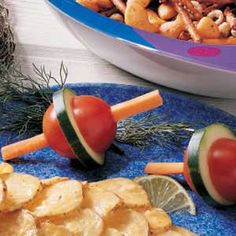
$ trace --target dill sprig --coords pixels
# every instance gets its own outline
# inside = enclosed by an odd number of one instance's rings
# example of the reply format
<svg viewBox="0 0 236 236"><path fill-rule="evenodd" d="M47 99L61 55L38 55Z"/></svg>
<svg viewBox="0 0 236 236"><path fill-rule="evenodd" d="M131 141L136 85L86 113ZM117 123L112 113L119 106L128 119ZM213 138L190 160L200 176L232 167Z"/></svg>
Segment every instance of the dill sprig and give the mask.
<svg viewBox="0 0 236 236"><path fill-rule="evenodd" d="M116 137L116 141L122 143L131 144L141 148L144 148L151 145L156 145L164 147L177 148L183 148L186 143L189 139L194 131L194 128L192 128L192 124L185 122L175 122L163 121L163 118L159 115L149 115L140 119L136 119L130 118L120 122L118 124L117 132Z"/></svg>
<svg viewBox="0 0 236 236"><path fill-rule="evenodd" d="M50 71L48 72L44 66L38 67L33 64L34 76L25 75L21 70L20 66L13 64L9 67L1 66L0 104L0 111L1 109L0 118L1 122L0 127L0 131L14 131L15 135L18 134L18 136L27 135L31 136L39 133L43 130L41 126L44 113L48 107L52 102L52 95L54 90L51 86L52 82L57 85L58 90L65 85L68 74L68 71L62 61L59 72L59 79L55 78Z"/></svg>

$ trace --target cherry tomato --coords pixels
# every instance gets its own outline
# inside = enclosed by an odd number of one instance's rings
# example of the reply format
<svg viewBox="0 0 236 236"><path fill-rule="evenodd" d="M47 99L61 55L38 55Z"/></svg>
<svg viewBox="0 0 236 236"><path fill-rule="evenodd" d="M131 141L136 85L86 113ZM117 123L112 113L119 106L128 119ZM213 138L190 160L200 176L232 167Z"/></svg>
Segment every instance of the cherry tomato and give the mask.
<svg viewBox="0 0 236 236"><path fill-rule="evenodd" d="M107 150L114 140L116 132L116 123L113 119L110 107L108 104L101 99L93 96L75 96L71 101L71 106L75 120L82 135L89 146L95 151L99 153L103 153Z"/></svg>
<svg viewBox="0 0 236 236"><path fill-rule="evenodd" d="M191 178L188 165L188 153L186 149L184 152L184 176L187 183L191 189L195 192L197 192L195 188L191 179Z"/></svg>
<svg viewBox="0 0 236 236"><path fill-rule="evenodd" d="M235 202L236 200L236 140L224 138L221 138L214 142L210 148L208 155L208 163L210 176L214 186L218 192L224 199Z"/></svg>
<svg viewBox="0 0 236 236"><path fill-rule="evenodd" d="M54 112L53 105L50 105L45 114L43 120L43 132L45 135L47 140L50 147L62 156L68 157L71 158L75 157L75 156L70 147L60 127L60 125L57 119L56 113Z"/></svg>

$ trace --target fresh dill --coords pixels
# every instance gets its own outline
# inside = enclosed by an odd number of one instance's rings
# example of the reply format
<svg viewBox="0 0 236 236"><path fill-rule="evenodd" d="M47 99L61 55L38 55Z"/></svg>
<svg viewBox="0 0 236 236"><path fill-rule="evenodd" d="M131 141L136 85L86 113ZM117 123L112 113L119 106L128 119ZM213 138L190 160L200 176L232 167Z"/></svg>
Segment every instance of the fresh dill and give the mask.
<svg viewBox="0 0 236 236"><path fill-rule="evenodd" d="M42 126L41 126L44 113L48 107L52 102L52 95L54 91L53 87L51 87L52 82L56 85L58 90L65 85L68 74L68 71L62 61L59 72L59 79L56 79L49 71L48 73L44 66L38 67L33 64L34 77L25 74L21 71L20 67L14 64L7 68L2 67L2 72L0 91L0 111L1 109L0 118L1 122L0 127L0 131L12 131L19 136L26 135L30 136L42 132Z"/></svg>
<svg viewBox="0 0 236 236"><path fill-rule="evenodd" d="M122 143L131 144L141 148L144 148L151 145L156 145L166 147L171 147L182 148L187 141L191 136L194 131L192 124L185 122L173 122L163 121L160 115L150 115L137 120L132 118L119 122L118 125L116 137L116 141Z"/></svg>

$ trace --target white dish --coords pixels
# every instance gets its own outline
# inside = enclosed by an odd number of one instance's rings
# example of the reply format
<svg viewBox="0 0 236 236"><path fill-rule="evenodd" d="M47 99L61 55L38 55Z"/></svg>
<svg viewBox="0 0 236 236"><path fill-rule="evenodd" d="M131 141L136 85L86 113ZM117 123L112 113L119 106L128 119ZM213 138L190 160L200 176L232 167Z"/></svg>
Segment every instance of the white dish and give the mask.
<svg viewBox="0 0 236 236"><path fill-rule="evenodd" d="M80 5L72 0L47 0L54 9L56 13L62 21L75 36L78 39L94 53L115 65L144 79L172 88L196 94L217 97L236 98L236 46L224 46L200 44L173 39L160 35L142 31L112 20L96 13Z"/></svg>

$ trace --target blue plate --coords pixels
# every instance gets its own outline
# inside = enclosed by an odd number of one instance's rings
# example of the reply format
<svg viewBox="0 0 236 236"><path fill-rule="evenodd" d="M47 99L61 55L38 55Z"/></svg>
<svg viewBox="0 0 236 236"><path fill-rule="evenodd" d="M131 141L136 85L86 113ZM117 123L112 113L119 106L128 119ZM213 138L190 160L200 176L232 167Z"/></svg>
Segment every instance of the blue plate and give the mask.
<svg viewBox="0 0 236 236"><path fill-rule="evenodd" d="M119 146L125 151L125 155L119 155L110 150L107 153L105 165L95 170L85 171L79 171L70 166L69 160L62 158L49 148L30 154L12 162L16 171L23 172L35 175L41 178L51 177L56 175L91 181L121 176L131 178L144 175L143 171L147 162L160 161L183 161L183 153L175 147L162 147L154 145L142 150L136 147L123 144ZM236 117L183 96L170 92L161 91L164 101L164 105L160 108L153 110L152 114L160 114L170 121L176 121L193 122L196 127L201 127L206 126L212 123L220 122L228 125L233 128L236 128ZM195 194L188 190L197 206L197 216L192 216L187 213L176 213L171 215L175 224L183 226L195 232L199 235L218 236L232 236L236 235L236 208L232 207L227 209L216 209L207 205ZM79 95L86 94L94 95L101 97L111 105L140 95L150 91L150 88L138 87L125 85L105 84L81 84L79 85L70 85ZM0 145L2 146L5 141L5 137L1 136Z"/></svg>

